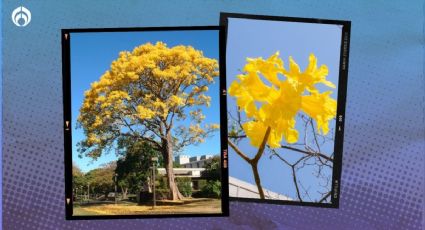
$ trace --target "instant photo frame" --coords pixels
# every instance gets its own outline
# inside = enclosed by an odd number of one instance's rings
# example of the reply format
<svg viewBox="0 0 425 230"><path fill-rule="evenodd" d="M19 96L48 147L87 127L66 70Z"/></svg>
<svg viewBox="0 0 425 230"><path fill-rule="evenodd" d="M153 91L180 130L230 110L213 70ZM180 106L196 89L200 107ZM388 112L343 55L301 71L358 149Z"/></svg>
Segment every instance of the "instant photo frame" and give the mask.
<svg viewBox="0 0 425 230"><path fill-rule="evenodd" d="M120 214L104 214L100 213L92 214L76 214L74 211L75 197L79 196L79 205L85 205L85 201L81 201L82 194L78 194L73 187L73 160L75 160L77 146L75 133L76 123L76 117L72 117L79 112L73 104L73 97L83 97L83 94L79 95L74 95L74 87L81 87L71 83L73 81L77 82L77 78L86 77L88 75L81 75L77 76L72 70L73 60L80 57L74 57L72 51L74 47L71 41L78 35L90 36L95 35L100 43L102 37L107 37L116 34L127 34L128 39L135 33L147 34L161 32L165 34L168 32L179 32L183 37L185 33L193 32L214 31L217 35L216 39L211 39L216 43L211 47L216 47L217 56L216 59L221 59L222 55L219 48L219 42L222 31L220 27L216 26L196 26L194 27L160 27L138 28L113 28L79 29L63 29L61 34L62 38L63 88L64 121L63 125L64 135L64 147L65 153L64 157L65 167L65 207L67 220L96 219L146 218L187 217L200 217L229 216L228 195L227 146L227 142L226 129L221 129L215 132L221 135L213 145L218 148L219 164L221 195L215 202L218 211L208 212L203 212L207 204L202 207L199 212L175 211L165 211L161 213L159 206L160 200L153 199L152 205L156 204L157 209L153 213L146 212L142 213ZM214 79L216 87L210 87L209 91L213 101L211 101L211 111L215 111L216 115L215 119L219 121L219 125L223 127L227 127L226 110L219 110L226 98L222 89L225 85L225 81L220 74ZM204 163L210 162L208 156L203 156L200 160L206 160ZM202 172L196 172L193 177L203 175ZM88 90L91 86L89 84L84 86L84 90ZM192 42L197 37L189 36ZM116 203L117 192L113 194ZM117 187L117 180L115 176L114 183ZM223 67L218 65L219 70L222 71ZM104 195L105 200L110 195ZM103 74L108 68L102 70ZM96 43L96 39L90 41ZM104 47L101 49L107 49L110 47ZM96 79L99 80L100 76L99 74ZM114 205L110 200L108 203ZM132 47L126 50L131 51ZM188 117L194 114L187 114ZM157 156L152 158L157 160ZM209 88L203 88L204 91ZM206 114L207 117L212 114ZM112 147L116 146L116 142Z"/></svg>
<svg viewBox="0 0 425 230"><path fill-rule="evenodd" d="M271 16L225 13L221 13L220 24L223 28L221 51L223 54L221 60L222 74L227 81L227 95L226 106L228 114L229 193L230 201L253 202L335 208L339 208L340 187L346 95L347 85L349 45L351 21ZM286 123L296 122L294 126L281 133L275 132L277 138L282 138L278 145L275 141L270 148L270 136L276 126L271 127L263 134L266 129L257 128L274 122L281 117L266 120L280 111L278 105L267 114L264 104L274 103L276 99L270 99L271 95L267 90L272 91L277 95L284 95L283 84L290 85L286 81L291 78L293 89L303 84L301 75L306 68L324 64L326 60L332 63L320 70L329 69L329 77L335 79L333 84L326 81L319 82L336 88L325 89L333 91L334 98L327 96L327 105L332 104L323 113L330 108L334 109L332 121L327 120L326 124L333 133L326 135L318 131L316 120L300 109L294 118ZM326 85L318 84L317 88L301 91L301 95L281 96L279 103L283 104L291 98L302 97L326 97L322 94ZM322 173L328 184L323 184L318 177L313 176L314 173ZM298 71L296 62L309 60L311 65L305 63ZM303 121L307 124L304 133L297 125ZM310 143L316 142L313 148L306 143L297 145L300 139ZM270 68L281 68L273 75L265 69ZM257 134L265 135L261 137L262 143L254 142ZM261 89L269 98L260 98ZM296 174L304 168L310 170L302 174ZM315 185L318 190L313 195L311 191ZM305 106L304 110L313 113L309 108ZM288 139L292 142L298 141L293 145L288 143ZM317 53L313 57L307 53ZM282 193L292 193L291 197ZM309 136L314 136L315 141L311 140ZM254 100L251 105L246 101ZM323 144L316 139L322 139ZM311 170L312 165L318 165ZM313 101L308 98L305 102ZM258 148L252 147L257 143ZM331 31L327 34L319 33ZM282 64L278 59L283 60ZM293 134L295 129L297 134Z"/></svg>

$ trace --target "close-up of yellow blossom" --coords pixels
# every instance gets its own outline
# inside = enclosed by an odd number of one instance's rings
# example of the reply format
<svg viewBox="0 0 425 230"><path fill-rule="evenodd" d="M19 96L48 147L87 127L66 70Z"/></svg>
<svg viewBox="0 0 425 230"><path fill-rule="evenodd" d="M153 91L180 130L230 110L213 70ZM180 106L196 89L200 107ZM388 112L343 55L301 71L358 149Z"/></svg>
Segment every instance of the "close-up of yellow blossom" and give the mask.
<svg viewBox="0 0 425 230"><path fill-rule="evenodd" d="M295 143L298 139L298 132L295 128L296 122L295 118L298 113L303 112L315 121L319 132L327 134L329 130L329 121L336 117L336 100L330 97L332 91L319 92L315 85L320 83L331 88L335 88L334 84L326 79L328 72L328 68L325 64L317 68L317 59L314 54L310 54L308 67L302 72L297 63L289 56L289 70L285 69L283 61L279 56L279 52L277 52L265 60L262 58L247 58L247 63L243 69L244 73L237 76L237 80L233 81L228 90L229 95L235 97L237 105L241 111L245 112L246 116L249 120L242 125L242 126L252 146L259 147L265 135L267 129L270 128L270 134L268 138L267 143L270 147L275 148L280 147L283 137L287 143Z"/></svg>

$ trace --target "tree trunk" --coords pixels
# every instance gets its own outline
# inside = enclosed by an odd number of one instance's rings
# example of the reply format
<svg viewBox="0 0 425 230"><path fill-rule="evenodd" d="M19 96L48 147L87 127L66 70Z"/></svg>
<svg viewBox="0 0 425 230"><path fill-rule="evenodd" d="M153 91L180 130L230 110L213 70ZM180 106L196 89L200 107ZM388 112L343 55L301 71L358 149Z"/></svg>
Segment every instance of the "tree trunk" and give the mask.
<svg viewBox="0 0 425 230"><path fill-rule="evenodd" d="M263 189L261 183L260 177L258 171L258 162L253 162L251 165L253 171L254 177L257 187L259 193L260 199L265 199L265 197Z"/></svg>
<svg viewBox="0 0 425 230"><path fill-rule="evenodd" d="M121 187L122 195L122 199L127 199L128 189L129 188L123 188L123 186L119 186Z"/></svg>
<svg viewBox="0 0 425 230"><path fill-rule="evenodd" d="M166 137L167 138L162 140L163 148L163 155L165 166L167 177L167 182L169 189L168 199L173 200L180 200L184 198L182 194L180 193L176 183L174 174L173 169L173 153L172 144L171 133L167 131Z"/></svg>

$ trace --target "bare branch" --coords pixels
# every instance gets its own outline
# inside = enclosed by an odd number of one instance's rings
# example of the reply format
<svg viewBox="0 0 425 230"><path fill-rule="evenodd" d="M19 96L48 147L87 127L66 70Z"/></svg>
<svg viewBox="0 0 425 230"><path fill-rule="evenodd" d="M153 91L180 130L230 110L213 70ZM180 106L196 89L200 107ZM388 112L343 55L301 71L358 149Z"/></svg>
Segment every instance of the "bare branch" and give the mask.
<svg viewBox="0 0 425 230"><path fill-rule="evenodd" d="M267 141L270 134L271 129L272 128L268 127L264 136L261 144L255 156L251 159L239 150L239 149L228 137L228 142L230 146L234 149L237 154L251 165L254 176L255 181L257 186L260 198L261 199L265 199L264 193L263 189L261 185L261 182L258 170L258 162L262 155L266 146Z"/></svg>
<svg viewBox="0 0 425 230"><path fill-rule="evenodd" d="M244 135L228 135L229 138L235 138L236 139L245 138L248 136Z"/></svg>
<svg viewBox="0 0 425 230"><path fill-rule="evenodd" d="M318 203L322 203L323 202L331 195L331 191L329 192L322 198L318 201Z"/></svg>
<svg viewBox="0 0 425 230"><path fill-rule="evenodd" d="M261 145L260 145L256 155L255 156L252 160L255 162L259 162L258 161L261 157L263 153L266 146L267 141L269 137L271 130L271 129L272 128L268 127L265 134L263 139Z"/></svg>
<svg viewBox="0 0 425 230"><path fill-rule="evenodd" d="M288 146L282 145L281 148L287 149L298 152L313 156L315 156L316 155L321 157L329 161L333 162L333 159L321 153L314 153L303 150Z"/></svg>
<svg viewBox="0 0 425 230"><path fill-rule="evenodd" d="M239 149L229 138L228 141L229 144L240 157L249 163L251 162L251 159L248 157L240 150Z"/></svg>
<svg viewBox="0 0 425 230"><path fill-rule="evenodd" d="M261 157L262 156L268 140L270 133L271 129L272 128L268 127L264 136L261 144L256 154L250 163L252 167L253 172L255 181L259 192L260 198L261 199L265 199L264 192L261 184L261 180L258 171L258 162Z"/></svg>
<svg viewBox="0 0 425 230"><path fill-rule="evenodd" d="M293 180L294 185L296 189L297 196L301 203L302 201L303 203L302 197L301 197L299 188L298 183L297 177L295 169L295 166L302 160L309 156L305 156L299 159L296 163L292 164L290 164L287 160L282 157L273 149L272 150L272 156L276 156L277 157L286 164L291 167Z"/></svg>
<svg viewBox="0 0 425 230"><path fill-rule="evenodd" d="M304 202L303 201L301 197L297 181L296 173L294 167L295 166L290 167L292 168L293 181L296 189L297 195L298 198L300 202Z"/></svg>
<svg viewBox="0 0 425 230"><path fill-rule="evenodd" d="M320 152L321 152L319 144L317 138L313 122L313 121L310 117L310 122L311 126L314 139L315 142L319 153Z"/></svg>

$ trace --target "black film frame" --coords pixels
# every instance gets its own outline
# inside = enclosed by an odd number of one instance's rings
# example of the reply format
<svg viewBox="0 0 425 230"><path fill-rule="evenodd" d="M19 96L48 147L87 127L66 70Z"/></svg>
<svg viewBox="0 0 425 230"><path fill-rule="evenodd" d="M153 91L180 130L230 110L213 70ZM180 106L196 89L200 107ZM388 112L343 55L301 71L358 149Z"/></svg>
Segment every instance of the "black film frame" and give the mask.
<svg viewBox="0 0 425 230"><path fill-rule="evenodd" d="M224 53L221 52L223 44L223 29L219 26L185 26L181 27L159 27L115 28L95 28L73 29L61 29L62 56L62 70L63 80L62 84L63 90L63 108L64 112L63 117L64 143L65 179L65 204L66 220L73 220L108 219L126 219L149 218L166 218L189 217L222 217L229 216L228 181L227 136L227 129L220 128L221 162L221 213L213 213L167 214L128 215L104 215L82 216L73 216L73 209L72 172L72 151L71 96L71 63L70 42L73 33L130 32L168 31L183 31L206 30L214 30L219 31L219 64L224 57ZM219 79L219 83L220 105L220 127L227 127L226 102L226 81L223 74L224 66L219 65L220 74Z"/></svg>
<svg viewBox="0 0 425 230"><path fill-rule="evenodd" d="M221 48L220 52L221 56L220 61L221 72L221 76L226 80L226 55L227 43L228 21L229 18L249 19L271 21L296 22L322 24L330 24L342 26L341 45L340 53L339 72L338 88L337 109L335 133L334 150L333 168L332 172L331 201L330 203L304 202L296 201L247 198L233 197L229 197L229 201L251 202L275 204L295 205L302 206L322 207L331 208L339 208L339 203L341 179L343 143L346 100L347 89L348 67L351 21L308 18L289 17L277 16L257 15L233 13L222 12L220 15L220 25L223 29L220 48Z"/></svg>

